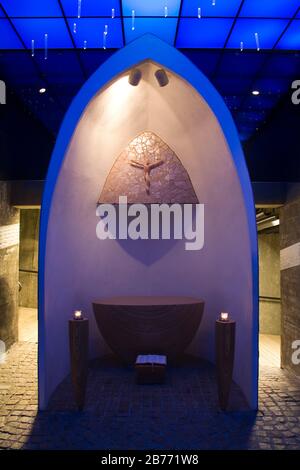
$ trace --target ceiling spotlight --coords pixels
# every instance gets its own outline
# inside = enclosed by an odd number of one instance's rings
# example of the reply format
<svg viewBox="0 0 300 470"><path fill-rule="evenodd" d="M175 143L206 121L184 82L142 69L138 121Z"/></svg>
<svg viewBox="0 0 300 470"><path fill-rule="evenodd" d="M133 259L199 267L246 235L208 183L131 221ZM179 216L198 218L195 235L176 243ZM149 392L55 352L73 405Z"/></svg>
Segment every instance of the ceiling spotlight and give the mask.
<svg viewBox="0 0 300 470"><path fill-rule="evenodd" d="M133 86L137 86L139 83L142 77L142 73L140 69L136 68L135 68L130 71L129 80L128 78L129 84L131 84Z"/></svg>
<svg viewBox="0 0 300 470"><path fill-rule="evenodd" d="M257 96L260 94L259 90L253 90L252 93L252 95Z"/></svg>
<svg viewBox="0 0 300 470"><path fill-rule="evenodd" d="M162 87L166 86L169 82L169 80L167 75L164 69L158 69L157 71L156 69L155 76L157 81L160 87Z"/></svg>
<svg viewBox="0 0 300 470"><path fill-rule="evenodd" d="M46 88L40 88L39 91L40 94L44 94L46 92Z"/></svg>

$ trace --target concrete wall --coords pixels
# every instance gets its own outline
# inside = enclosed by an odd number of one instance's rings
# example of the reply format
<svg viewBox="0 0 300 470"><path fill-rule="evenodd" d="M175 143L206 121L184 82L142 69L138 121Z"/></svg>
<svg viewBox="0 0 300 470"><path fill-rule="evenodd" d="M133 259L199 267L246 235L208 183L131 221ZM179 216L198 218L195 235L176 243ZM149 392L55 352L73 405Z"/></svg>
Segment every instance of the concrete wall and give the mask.
<svg viewBox="0 0 300 470"><path fill-rule="evenodd" d="M292 343L296 340L300 340L300 185L296 184L290 188L286 205L281 209L280 238L281 289L282 305L282 343L281 354L282 366L291 370L300 375L300 364L293 364L292 357L293 350Z"/></svg>
<svg viewBox="0 0 300 470"><path fill-rule="evenodd" d="M260 297L267 297L280 298L280 246L279 233L258 234L259 256L259 293ZM279 301L274 300L260 299L259 310L259 329L260 333L278 335L281 333L281 306Z"/></svg>
<svg viewBox="0 0 300 470"><path fill-rule="evenodd" d="M46 241L43 318L40 327L45 353L40 369L45 377L42 404L46 403L50 394L69 371L68 334L68 320L74 309L81 308L90 319L90 357L107 352L107 348L97 329L91 306L92 299L114 295L187 295L205 298L206 303L204 318L190 351L214 362L214 337L215 321L221 311L229 311L237 321L236 358L234 376L250 402L256 406L256 377L252 376L257 355L253 338L253 284L250 236L245 203L240 182L231 152L218 121L208 104L189 84L170 72L170 84L164 88L159 88L154 77L155 65L146 63L143 68L143 79L138 87L129 86L127 74L120 77L95 96L88 105L78 123L60 169L51 204ZM203 251L187 252L182 240L158 242L151 240L124 241L112 240L99 241L96 237L96 203L107 176L115 160L134 137L144 130L152 130L174 150L188 172L199 201L205 204L205 245Z"/></svg>
<svg viewBox="0 0 300 470"><path fill-rule="evenodd" d="M10 186L8 182L0 181L0 340L4 341L7 349L18 339L18 276L19 254L19 210L14 208L10 204Z"/></svg>
<svg viewBox="0 0 300 470"><path fill-rule="evenodd" d="M23 307L37 308L37 293L38 271L38 248L39 226L40 209L22 209L20 212L20 261L19 268L20 266L19 279L22 285L22 289L20 292L20 297L19 304Z"/></svg>

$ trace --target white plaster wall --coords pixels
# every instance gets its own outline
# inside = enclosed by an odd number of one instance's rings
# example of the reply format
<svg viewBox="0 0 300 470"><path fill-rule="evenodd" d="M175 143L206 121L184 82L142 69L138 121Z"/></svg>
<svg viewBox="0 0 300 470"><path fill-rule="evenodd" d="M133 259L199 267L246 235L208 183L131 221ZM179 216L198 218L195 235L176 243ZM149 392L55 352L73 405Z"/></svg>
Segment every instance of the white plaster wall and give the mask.
<svg viewBox="0 0 300 470"><path fill-rule="evenodd" d="M129 86L126 75L120 78L100 93L90 102L77 127L64 160L55 190L49 220L45 267L45 287L46 393L48 397L69 371L68 320L74 309L81 308L90 319L90 357L106 352L107 348L100 336L93 316L91 302L98 297L114 295L187 295L201 297L206 301L204 317L190 351L214 361L214 322L221 311L229 311L237 321L236 357L234 375L249 400L252 387L252 282L250 248L245 207L237 174L220 126L209 107L193 89L181 79L171 73L168 87L159 88L153 75L156 66L148 63L143 65L143 78L138 87ZM156 241L120 242L112 240L99 241L96 237L96 202L112 164L124 148L136 135L146 129L157 133L176 153L189 173L200 203L205 203L205 248L198 252L184 250L184 241Z"/></svg>

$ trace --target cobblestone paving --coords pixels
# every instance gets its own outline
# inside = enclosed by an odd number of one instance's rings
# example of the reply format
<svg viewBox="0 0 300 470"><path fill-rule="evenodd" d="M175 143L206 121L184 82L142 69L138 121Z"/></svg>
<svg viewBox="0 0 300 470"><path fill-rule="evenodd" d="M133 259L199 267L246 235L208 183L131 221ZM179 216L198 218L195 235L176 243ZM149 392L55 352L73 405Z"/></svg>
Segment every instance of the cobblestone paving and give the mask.
<svg viewBox="0 0 300 470"><path fill-rule="evenodd" d="M169 368L166 384L159 386L135 386L133 371L119 366L112 358L91 363L85 411L79 412L75 411L71 396L71 390L69 378L63 382L52 398L49 411L37 413L37 398L36 343L17 343L8 351L5 363L0 365L0 449L151 449L300 449L300 380L276 368L265 367L261 370L259 395L260 401L258 413L247 410L238 388L234 385L229 413L221 413L217 407L214 368L203 361L186 360L183 367Z"/></svg>

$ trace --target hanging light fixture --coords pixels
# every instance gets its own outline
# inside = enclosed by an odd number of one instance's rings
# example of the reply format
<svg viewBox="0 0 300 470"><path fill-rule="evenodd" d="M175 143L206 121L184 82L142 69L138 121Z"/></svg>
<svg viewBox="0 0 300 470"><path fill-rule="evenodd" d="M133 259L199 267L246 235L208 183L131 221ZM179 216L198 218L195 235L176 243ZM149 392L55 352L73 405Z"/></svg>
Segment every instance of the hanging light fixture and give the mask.
<svg viewBox="0 0 300 470"><path fill-rule="evenodd" d="M35 53L35 41L33 38L31 41L31 56L34 57Z"/></svg>
<svg viewBox="0 0 300 470"><path fill-rule="evenodd" d="M103 49L105 50L107 47L107 41L108 29L108 25L105 25L103 33Z"/></svg>
<svg viewBox="0 0 300 470"><path fill-rule="evenodd" d="M45 33L44 38L44 59L47 60L48 56L48 35L49 34Z"/></svg>
<svg viewBox="0 0 300 470"><path fill-rule="evenodd" d="M83 45L83 49L86 50L87 48L87 40L84 40Z"/></svg>
<svg viewBox="0 0 300 470"><path fill-rule="evenodd" d="M164 17L167 18L168 16L168 5L166 1L164 8Z"/></svg>
<svg viewBox="0 0 300 470"><path fill-rule="evenodd" d="M240 43L240 51L243 52L244 48L244 44L242 40Z"/></svg>
<svg viewBox="0 0 300 470"><path fill-rule="evenodd" d="M135 68L130 71L130 72L128 80L129 84L133 86L137 86L139 83L142 77L142 73L140 69L136 68Z"/></svg>
<svg viewBox="0 0 300 470"><path fill-rule="evenodd" d="M135 10L132 10L132 24L131 28L133 32L135 29Z"/></svg>
<svg viewBox="0 0 300 470"><path fill-rule="evenodd" d="M112 8L111 17L113 20L115 17L115 8Z"/></svg>
<svg viewBox="0 0 300 470"><path fill-rule="evenodd" d="M255 34L255 38L257 51L260 51L260 47L259 36L257 32Z"/></svg>
<svg viewBox="0 0 300 470"><path fill-rule="evenodd" d="M200 20L202 15L201 11L201 7L198 7L198 17Z"/></svg>
<svg viewBox="0 0 300 470"><path fill-rule="evenodd" d="M78 4L77 15L78 20L81 16L81 6L82 0L78 0Z"/></svg>
<svg viewBox="0 0 300 470"><path fill-rule="evenodd" d="M162 87L166 86L169 82L169 80L167 75L164 69L158 69L157 71L156 69L155 76L157 81L160 87Z"/></svg>

